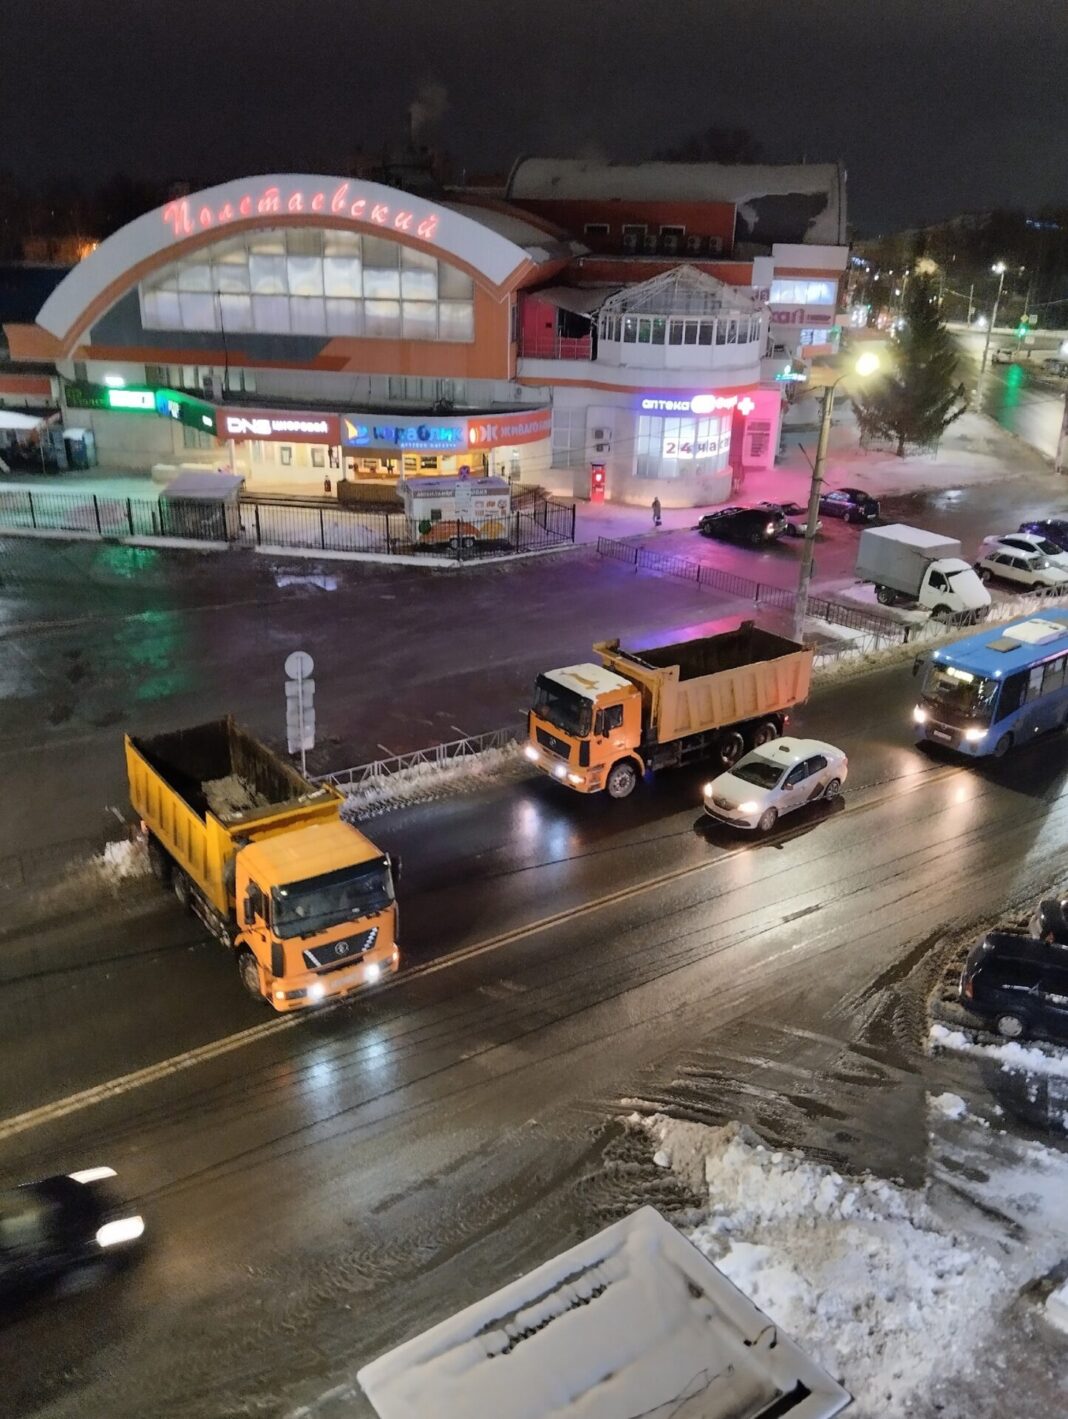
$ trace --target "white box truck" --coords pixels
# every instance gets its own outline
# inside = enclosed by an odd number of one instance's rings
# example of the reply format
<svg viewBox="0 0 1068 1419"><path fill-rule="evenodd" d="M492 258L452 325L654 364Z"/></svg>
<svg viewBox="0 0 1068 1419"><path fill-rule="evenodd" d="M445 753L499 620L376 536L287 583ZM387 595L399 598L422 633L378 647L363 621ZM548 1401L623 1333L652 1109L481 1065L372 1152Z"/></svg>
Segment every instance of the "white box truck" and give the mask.
<svg viewBox="0 0 1068 1419"><path fill-rule="evenodd" d="M885 605L919 606L939 615L982 611L990 606L990 595L973 568L961 555L962 547L958 540L900 524L865 529L860 534L855 571L859 580L874 584L878 601Z"/></svg>

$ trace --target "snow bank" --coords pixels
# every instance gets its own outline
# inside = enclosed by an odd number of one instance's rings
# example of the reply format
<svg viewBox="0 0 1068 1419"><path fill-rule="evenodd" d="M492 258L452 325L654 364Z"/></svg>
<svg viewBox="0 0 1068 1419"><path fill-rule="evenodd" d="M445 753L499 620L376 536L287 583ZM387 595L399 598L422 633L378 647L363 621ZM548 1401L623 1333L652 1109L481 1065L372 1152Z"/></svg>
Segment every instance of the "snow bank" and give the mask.
<svg viewBox="0 0 1068 1419"><path fill-rule="evenodd" d="M980 1349L1000 1310L1015 1293L1015 1285L990 1255L967 1245L941 1221L919 1194L871 1176L848 1178L791 1150L774 1151L741 1125L712 1128L657 1116L640 1122L677 1172L708 1196L708 1217L689 1234L693 1242L750 1298L855 1395L858 1415L891 1419L928 1414L931 1386L947 1375L947 1357L961 1353L960 1335L968 1333L970 1353Z"/></svg>
<svg viewBox="0 0 1068 1419"><path fill-rule="evenodd" d="M959 1030L952 1030L936 1022L930 1027L929 1042L931 1050L951 1050L985 1057L1001 1063L1004 1072L1015 1071L1068 1079L1068 1051L1057 1050L1053 1045L1046 1050L1034 1045L1022 1045L1014 1041L992 1044L981 1043Z"/></svg>
<svg viewBox="0 0 1068 1419"><path fill-rule="evenodd" d="M1045 1309L1046 1318L1056 1328L1068 1334L1068 1282L1065 1282L1047 1298Z"/></svg>
<svg viewBox="0 0 1068 1419"><path fill-rule="evenodd" d="M968 1114L967 1104L958 1096L948 1092L929 1098L929 1104L932 1109L943 1117L950 1120L960 1120Z"/></svg>
<svg viewBox="0 0 1068 1419"><path fill-rule="evenodd" d="M114 884L129 879L148 875L150 870L145 845L141 840L122 840L107 844L103 852L92 859L92 868L107 884Z"/></svg>
<svg viewBox="0 0 1068 1419"><path fill-rule="evenodd" d="M491 783L504 781L525 771L527 767L518 742L503 748L496 748L460 757L446 764L423 763L388 774L370 777L362 784L346 793L343 813L348 816L366 818L393 808L432 801L459 793L476 792Z"/></svg>

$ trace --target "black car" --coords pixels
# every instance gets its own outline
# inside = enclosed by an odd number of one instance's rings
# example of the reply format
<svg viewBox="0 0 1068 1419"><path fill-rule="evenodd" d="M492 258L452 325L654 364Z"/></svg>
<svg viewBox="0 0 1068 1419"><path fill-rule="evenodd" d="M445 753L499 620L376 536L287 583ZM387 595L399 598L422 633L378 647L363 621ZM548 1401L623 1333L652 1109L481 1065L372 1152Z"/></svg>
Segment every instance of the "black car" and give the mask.
<svg viewBox="0 0 1068 1419"><path fill-rule="evenodd" d="M1050 898L1041 900L1036 911L1030 920L1029 929L1032 936L1046 942L1055 942L1068 947L1068 898Z"/></svg>
<svg viewBox="0 0 1068 1419"><path fill-rule="evenodd" d="M1068 519L1053 519L1028 521L1020 525L1019 531L1029 533L1049 540L1062 550L1068 550Z"/></svg>
<svg viewBox="0 0 1068 1419"><path fill-rule="evenodd" d="M704 536L756 546L778 540L786 532L786 520L780 508L732 506L702 516L696 528Z"/></svg>
<svg viewBox="0 0 1068 1419"><path fill-rule="evenodd" d="M961 1003L1006 1038L1036 1035L1057 1043L1068 1043L1068 947L1027 936L1004 932L990 932L970 951L959 983Z"/></svg>
<svg viewBox="0 0 1068 1419"><path fill-rule="evenodd" d="M785 531L787 536L800 538L805 536L808 523L808 508L792 501L778 502L763 501L757 506L772 513L781 513L785 520ZM817 517L815 534L822 530L822 523Z"/></svg>
<svg viewBox="0 0 1068 1419"><path fill-rule="evenodd" d="M880 506L877 500L863 490L852 488L839 488L822 493L819 500L820 513L842 518L849 523L870 522L879 516Z"/></svg>
<svg viewBox="0 0 1068 1419"><path fill-rule="evenodd" d="M66 1175L52 1176L8 1190L0 1190L0 1304L24 1298L64 1284L90 1282L117 1268L136 1254L144 1229L143 1219L114 1192L108 1182L115 1176L111 1168L97 1167Z"/></svg>

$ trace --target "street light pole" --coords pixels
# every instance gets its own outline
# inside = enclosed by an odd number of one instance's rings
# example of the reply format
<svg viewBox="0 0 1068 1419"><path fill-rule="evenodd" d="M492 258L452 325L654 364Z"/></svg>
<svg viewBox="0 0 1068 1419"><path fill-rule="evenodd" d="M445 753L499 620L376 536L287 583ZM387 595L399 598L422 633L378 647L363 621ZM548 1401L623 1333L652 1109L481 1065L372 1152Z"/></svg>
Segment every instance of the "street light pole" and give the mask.
<svg viewBox="0 0 1068 1419"><path fill-rule="evenodd" d="M795 606L794 638L800 645L804 639L804 630L813 568L815 536L819 512L819 502L829 438L835 393L839 379L825 387L816 453L813 467L797 597Z"/></svg>
<svg viewBox="0 0 1068 1419"><path fill-rule="evenodd" d="M990 343L996 321L998 309L1003 290L1006 267L1004 262L997 262L991 270L999 275L999 284L989 324L986 333L977 388L977 404L981 404L981 398L985 377Z"/></svg>

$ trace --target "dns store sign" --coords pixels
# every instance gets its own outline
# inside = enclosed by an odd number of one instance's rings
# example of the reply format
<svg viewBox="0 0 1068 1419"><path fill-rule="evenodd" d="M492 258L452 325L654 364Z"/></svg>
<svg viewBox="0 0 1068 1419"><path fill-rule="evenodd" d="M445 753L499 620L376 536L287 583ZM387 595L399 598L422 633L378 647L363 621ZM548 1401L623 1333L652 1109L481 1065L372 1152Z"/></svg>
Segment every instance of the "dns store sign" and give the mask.
<svg viewBox="0 0 1068 1419"><path fill-rule="evenodd" d="M328 414L236 410L227 412L221 420L225 437L239 440L250 439L296 443L339 444L339 416Z"/></svg>
<svg viewBox="0 0 1068 1419"><path fill-rule="evenodd" d="M282 191L277 185L247 191L217 207L204 204L198 206L184 198L169 202L162 210L162 222L172 230L176 238L186 237L237 221L272 215L328 215L367 222L401 232L409 233L425 241L435 240L439 219L438 214L424 214L403 205L395 205L369 200L346 180L332 189Z"/></svg>

